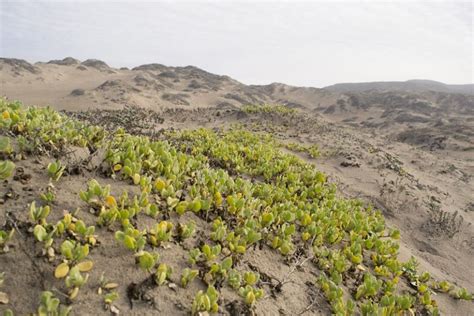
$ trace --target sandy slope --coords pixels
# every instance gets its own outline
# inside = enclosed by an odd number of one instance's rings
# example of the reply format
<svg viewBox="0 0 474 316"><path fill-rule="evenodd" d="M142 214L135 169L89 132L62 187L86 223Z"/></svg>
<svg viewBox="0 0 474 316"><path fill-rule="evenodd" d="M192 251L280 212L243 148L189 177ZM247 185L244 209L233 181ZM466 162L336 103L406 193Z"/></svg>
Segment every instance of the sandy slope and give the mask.
<svg viewBox="0 0 474 316"><path fill-rule="evenodd" d="M389 224L402 231L401 256L415 255L420 259L422 267L441 279L447 279L474 291L474 229L472 225L474 221L474 97L460 94L424 91L414 93L399 91L339 93L315 88L301 88L278 84L263 86L246 86L228 77L214 75L193 67L174 68L156 64L138 67L134 70L112 68L97 62L80 63L74 60L65 65L43 63L32 65L2 60L0 64L0 94L27 104L51 105L58 109L77 111L89 109L116 109L131 105L148 108L159 112L164 121L160 128L181 128L226 126L230 123L242 123L253 129L270 131L283 142L317 143L324 154L319 159L311 159L303 154L295 153L327 173L346 195L359 197L382 210ZM280 103L299 108L302 114L290 119L265 115L249 117L236 109L243 104L264 102ZM470 306L448 302L442 307L447 314L468 313ZM84 118L100 123L100 113L86 114ZM445 211L448 219L444 221L438 216Z"/></svg>

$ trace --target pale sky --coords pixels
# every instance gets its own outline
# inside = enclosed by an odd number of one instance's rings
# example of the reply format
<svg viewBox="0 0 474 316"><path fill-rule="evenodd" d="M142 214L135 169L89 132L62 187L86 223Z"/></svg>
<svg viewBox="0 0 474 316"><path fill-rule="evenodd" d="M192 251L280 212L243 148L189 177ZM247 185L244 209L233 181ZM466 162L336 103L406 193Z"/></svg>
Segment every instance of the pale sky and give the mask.
<svg viewBox="0 0 474 316"><path fill-rule="evenodd" d="M340 82L385 81L415 79L429 79L450 83L474 83L473 56L474 52L473 33L473 3L457 1L279 1L150 1L146 2L88 1L0 1L0 56L25 59L31 62L59 59L70 56L80 59L95 58L103 60L113 67L132 66L154 62L172 66L193 65L214 73L228 75L246 84L264 84L279 82L295 85L320 87Z"/></svg>

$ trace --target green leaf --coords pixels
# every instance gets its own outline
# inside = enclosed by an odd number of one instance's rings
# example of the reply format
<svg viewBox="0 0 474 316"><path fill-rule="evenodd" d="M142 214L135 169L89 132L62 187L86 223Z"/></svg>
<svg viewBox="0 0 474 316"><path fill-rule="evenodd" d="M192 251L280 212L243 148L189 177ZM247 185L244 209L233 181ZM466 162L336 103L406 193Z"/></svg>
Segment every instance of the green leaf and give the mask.
<svg viewBox="0 0 474 316"><path fill-rule="evenodd" d="M139 264L140 268L141 268L144 270L149 271L155 266L157 258L157 256L155 255L150 254L149 252L144 251L138 256Z"/></svg>
<svg viewBox="0 0 474 316"><path fill-rule="evenodd" d="M6 160L8 161L0 161L0 180L4 180L12 176L15 165L13 162Z"/></svg>
<svg viewBox="0 0 474 316"><path fill-rule="evenodd" d="M11 144L10 137L0 136L0 153L10 154L13 150Z"/></svg>
<svg viewBox="0 0 474 316"><path fill-rule="evenodd" d="M48 235L45 228L41 225L36 225L34 228L34 235L37 240L41 242L45 241Z"/></svg>
<svg viewBox="0 0 474 316"><path fill-rule="evenodd" d="M221 269L227 271L225 270L229 270L232 266L232 259L233 258L229 257L225 259L224 259L221 264Z"/></svg>

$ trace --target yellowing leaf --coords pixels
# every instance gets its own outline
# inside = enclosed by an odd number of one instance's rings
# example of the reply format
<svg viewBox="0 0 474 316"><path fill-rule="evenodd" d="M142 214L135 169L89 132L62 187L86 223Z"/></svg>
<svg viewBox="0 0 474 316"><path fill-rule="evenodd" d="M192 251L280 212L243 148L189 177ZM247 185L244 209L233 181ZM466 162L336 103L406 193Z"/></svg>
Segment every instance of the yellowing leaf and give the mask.
<svg viewBox="0 0 474 316"><path fill-rule="evenodd" d="M112 195L108 195L106 198L105 203L106 201L106 206L109 207L115 207L117 204L116 200Z"/></svg>
<svg viewBox="0 0 474 316"><path fill-rule="evenodd" d="M0 304L7 304L9 303L9 299L6 293L2 292L0 292Z"/></svg>
<svg viewBox="0 0 474 316"><path fill-rule="evenodd" d="M254 291L249 291L246 296L245 300L248 305L252 305L255 301L255 296L253 292Z"/></svg>
<svg viewBox="0 0 474 316"><path fill-rule="evenodd" d="M79 287L74 287L73 291L72 289L70 296L68 297L72 300L76 298L79 292Z"/></svg>
<svg viewBox="0 0 474 316"><path fill-rule="evenodd" d="M141 178L139 174L135 173L133 176L133 183L136 185L140 183L140 178Z"/></svg>
<svg viewBox="0 0 474 316"><path fill-rule="evenodd" d="M355 266L358 267L356 268L362 271L366 271L366 268L363 266L359 264L360 265Z"/></svg>
<svg viewBox="0 0 474 316"><path fill-rule="evenodd" d="M68 264L63 262L64 263L59 264L56 268L54 274L55 278L63 278L67 275L69 271L69 267Z"/></svg>
<svg viewBox="0 0 474 316"><path fill-rule="evenodd" d="M88 242L93 246L95 246L97 242L96 238L92 236L90 238L89 236Z"/></svg>
<svg viewBox="0 0 474 316"><path fill-rule="evenodd" d="M91 261L84 261L77 264L77 266L81 272L86 272L90 271L93 267L93 262Z"/></svg>
<svg viewBox="0 0 474 316"><path fill-rule="evenodd" d="M120 171L122 169L122 165L121 164L117 164L113 166L113 170L116 171Z"/></svg>
<svg viewBox="0 0 474 316"><path fill-rule="evenodd" d="M307 232L304 232L302 235L302 239L303 241L307 241L311 236L311 234Z"/></svg>
<svg viewBox="0 0 474 316"><path fill-rule="evenodd" d="M214 200L217 207L220 207L222 204L223 200L222 196L220 192L216 191L214 195Z"/></svg>
<svg viewBox="0 0 474 316"><path fill-rule="evenodd" d="M155 188L159 191L161 192L165 187L165 185L166 185L164 181L160 179L159 179L157 180L156 180L155 184Z"/></svg>
<svg viewBox="0 0 474 316"><path fill-rule="evenodd" d="M2 118L5 119L5 120L10 118L10 115L8 111L4 111L2 114Z"/></svg>
<svg viewBox="0 0 474 316"><path fill-rule="evenodd" d="M113 289L118 287L120 285L117 283L109 283L105 284L104 288L107 289Z"/></svg>
<svg viewBox="0 0 474 316"><path fill-rule="evenodd" d="M124 238L123 242L126 247L131 250L134 250L136 246L136 242L134 238L127 235L125 235Z"/></svg>

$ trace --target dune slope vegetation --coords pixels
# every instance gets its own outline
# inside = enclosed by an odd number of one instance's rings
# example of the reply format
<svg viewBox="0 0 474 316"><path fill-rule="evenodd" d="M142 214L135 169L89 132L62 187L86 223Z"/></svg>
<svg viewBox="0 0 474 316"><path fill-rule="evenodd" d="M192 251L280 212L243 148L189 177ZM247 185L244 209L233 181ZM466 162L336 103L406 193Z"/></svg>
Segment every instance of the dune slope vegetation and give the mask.
<svg viewBox="0 0 474 316"><path fill-rule="evenodd" d="M48 108L25 107L18 103L1 100L0 105L0 172L2 196L0 210L0 308L6 315L34 313L41 315L130 314L143 315L160 313L164 315L220 313L233 315L320 314L354 315L440 314L436 295L444 300L472 300L472 294L443 280L436 280L426 272L418 271L416 257L402 263L398 258L398 230L387 226L382 213L358 200L339 197L335 186L312 165L280 149L280 145L270 134L249 132L241 126L231 126L226 129L164 130L152 136L132 135L123 129L108 130L82 122ZM310 154L317 155L313 146Z"/></svg>

